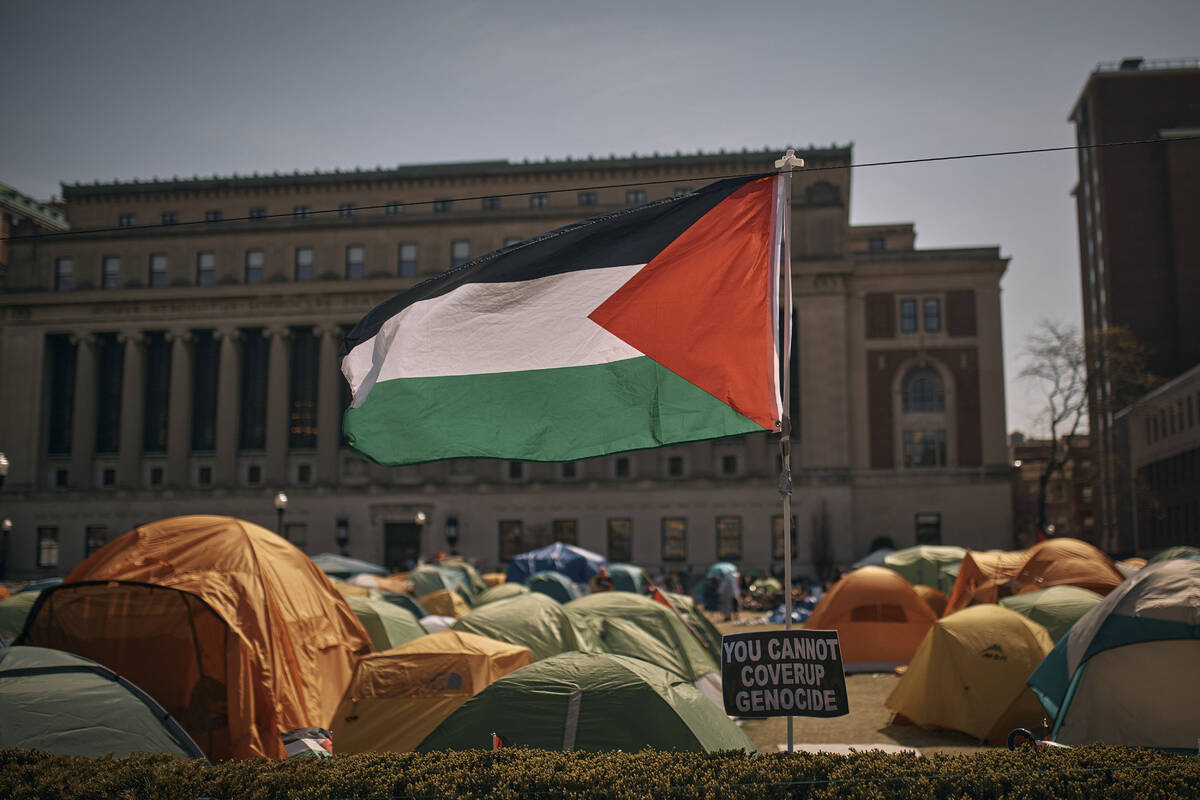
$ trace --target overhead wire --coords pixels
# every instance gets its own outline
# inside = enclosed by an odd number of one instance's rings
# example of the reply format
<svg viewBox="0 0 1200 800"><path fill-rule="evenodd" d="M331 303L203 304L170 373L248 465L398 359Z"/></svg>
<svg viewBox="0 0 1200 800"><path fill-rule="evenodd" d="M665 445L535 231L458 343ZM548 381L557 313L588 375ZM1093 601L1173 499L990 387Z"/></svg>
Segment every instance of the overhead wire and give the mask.
<svg viewBox="0 0 1200 800"><path fill-rule="evenodd" d="M808 167L798 170L805 173L858 169L1037 154L1110 148L1200 140L1198 135L1165 139L1159 138L1052 147L1011 150ZM677 184L682 180L712 181L748 177L771 173L753 172L690 176L676 176L672 178L558 188L434 199L400 203L392 202L353 207L353 212L379 210L399 205L405 208L427 206L445 202L462 202L494 198L498 199L647 186L671 183ZM282 218L303 218L344 213L344 208L306 210L300 215L295 211L227 218L82 229L13 236L0 236L0 241L17 242L99 234L194 226L211 226L250 221L254 222ZM585 168L603 168L604 161L559 162ZM352 181L360 173L342 173ZM714 155L741 155L735 153ZM307 176L297 176L301 181Z"/></svg>

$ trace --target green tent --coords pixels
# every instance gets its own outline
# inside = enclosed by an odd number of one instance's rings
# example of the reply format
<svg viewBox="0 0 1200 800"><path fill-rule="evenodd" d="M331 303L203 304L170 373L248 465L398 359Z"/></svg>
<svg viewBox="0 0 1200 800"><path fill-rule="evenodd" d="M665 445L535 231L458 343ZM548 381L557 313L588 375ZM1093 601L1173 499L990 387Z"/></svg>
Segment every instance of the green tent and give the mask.
<svg viewBox="0 0 1200 800"><path fill-rule="evenodd" d="M30 611L40 595L40 591L22 591L0 601L0 640L6 643L14 640L22 631Z"/></svg>
<svg viewBox="0 0 1200 800"><path fill-rule="evenodd" d="M1064 636L1076 621L1104 598L1100 594L1085 588L1069 585L1058 585L1044 589L1000 598L999 604L1017 612L1043 625L1055 643Z"/></svg>
<svg viewBox="0 0 1200 800"><path fill-rule="evenodd" d="M941 578L941 569L959 565L966 553L966 549L958 546L919 545L895 551L886 555L883 561L884 566L897 572L913 585L922 585L946 591Z"/></svg>
<svg viewBox="0 0 1200 800"><path fill-rule="evenodd" d="M622 563L614 563L607 566L609 573L613 581L614 589L618 591L629 592L640 594L644 594L646 585L652 583L643 568L634 565Z"/></svg>
<svg viewBox="0 0 1200 800"><path fill-rule="evenodd" d="M566 576L555 571L542 571L534 574L528 578L526 584L532 592L538 592L546 595L561 603L567 603L579 597L580 593L573 582Z"/></svg>
<svg viewBox="0 0 1200 800"><path fill-rule="evenodd" d="M500 678L455 711L415 749L419 752L449 749L491 749L493 731L514 746L526 746L550 750L621 751L634 752L647 748L712 752L727 750L757 752L743 732L718 708L682 678L645 661L617 655L573 652L544 659Z"/></svg>
<svg viewBox="0 0 1200 800"><path fill-rule="evenodd" d="M443 568L454 570L462 575L473 596L485 591L489 586L472 564L460 558L448 558L442 560L441 564Z"/></svg>
<svg viewBox="0 0 1200 800"><path fill-rule="evenodd" d="M1179 545L1164 549L1147 560L1147 566L1167 560L1192 557L1196 558L1200 558L1200 548L1187 545Z"/></svg>
<svg viewBox="0 0 1200 800"><path fill-rule="evenodd" d="M541 593L530 593L491 603L473 610L456 621L451 627L455 630L479 635L529 648L536 660L572 650L587 650L597 652L604 650L595 638L576 628L560 603Z"/></svg>
<svg viewBox="0 0 1200 800"><path fill-rule="evenodd" d="M404 608L390 603L380 597L366 596L347 596L346 600L371 638L374 651L384 651L403 644L427 633L415 616Z"/></svg>
<svg viewBox="0 0 1200 800"><path fill-rule="evenodd" d="M934 587L939 589L948 596L953 593L953 588L957 578L961 563L961 562L944 566L939 570L938 579L938 585Z"/></svg>
<svg viewBox="0 0 1200 800"><path fill-rule="evenodd" d="M178 758L204 759L203 753L185 731L157 702L139 688L94 661L61 651L42 647L18 646L0 650L0 749L15 748L38 749L59 755L74 755L94 758L109 754L119 757L138 752L165 753Z"/></svg>
<svg viewBox="0 0 1200 800"><path fill-rule="evenodd" d="M704 642L709 652L718 663L720 663L720 648L722 635L704 613L691 595L667 592L663 592L667 599L683 617L688 624Z"/></svg>
<svg viewBox="0 0 1200 800"><path fill-rule="evenodd" d="M723 707L719 662L715 661L702 642L676 611L650 598L626 592L598 592L570 602L563 607L579 629L590 628L606 652L637 658L654 664L686 679L718 705Z"/></svg>
<svg viewBox="0 0 1200 800"><path fill-rule="evenodd" d="M403 576L408 580L413 583L416 595L422 597L444 590L456 591L467 601L468 605L473 604L473 594L464 575L459 571L444 567L429 565L422 565Z"/></svg>
<svg viewBox="0 0 1200 800"><path fill-rule="evenodd" d="M314 564L326 574L337 579L346 580L355 575L362 574L369 574L383 577L388 575L388 570L382 566L368 562L332 553L323 553L310 557Z"/></svg>
<svg viewBox="0 0 1200 800"><path fill-rule="evenodd" d="M529 593L529 588L523 584L517 583L503 583L493 587L490 587L478 595L475 600L475 607L481 606L501 600Z"/></svg>

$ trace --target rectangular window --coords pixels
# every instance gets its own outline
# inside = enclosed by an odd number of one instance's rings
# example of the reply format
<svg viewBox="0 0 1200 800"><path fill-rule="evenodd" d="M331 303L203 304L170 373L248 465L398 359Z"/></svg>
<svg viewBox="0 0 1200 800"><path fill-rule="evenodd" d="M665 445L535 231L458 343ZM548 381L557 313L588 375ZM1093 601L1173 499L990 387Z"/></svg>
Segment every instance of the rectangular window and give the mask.
<svg viewBox="0 0 1200 800"><path fill-rule="evenodd" d="M264 279L264 254L262 250L248 250L245 254L244 282L247 284L255 284L262 283Z"/></svg>
<svg viewBox="0 0 1200 800"><path fill-rule="evenodd" d="M917 304L915 299L902 299L900 302L900 328L903 333L912 333L917 331Z"/></svg>
<svg viewBox="0 0 1200 800"><path fill-rule="evenodd" d="M687 561L687 524L685 518L662 518L661 523L661 549L663 561Z"/></svg>
<svg viewBox="0 0 1200 800"><path fill-rule="evenodd" d="M252 464L248 466L246 474L246 482L250 485L257 485L261 483L262 477L262 469L261 465L256 464Z"/></svg>
<svg viewBox="0 0 1200 800"><path fill-rule="evenodd" d="M448 200L436 200L433 205L433 209L435 213L446 213L451 211L452 207L452 201Z"/></svg>
<svg viewBox="0 0 1200 800"><path fill-rule="evenodd" d="M404 242L399 244L398 249L398 274L401 276L413 276L417 274L418 266L418 247L416 243L410 242Z"/></svg>
<svg viewBox="0 0 1200 800"><path fill-rule="evenodd" d="M168 280L168 258L166 254L152 254L149 258L149 266L148 285L151 287L166 287Z"/></svg>
<svg viewBox="0 0 1200 800"><path fill-rule="evenodd" d="M104 546L108 541L108 530L106 526L100 525L87 526L85 530L85 557L89 556Z"/></svg>
<svg viewBox="0 0 1200 800"><path fill-rule="evenodd" d="M561 468L560 474L563 479L570 480L577 478L578 474L578 463L573 461L571 462L565 462L561 464Z"/></svg>
<svg viewBox="0 0 1200 800"><path fill-rule="evenodd" d="M59 562L59 544L57 527L38 527L37 532L38 551L37 556L37 566L43 568L56 567Z"/></svg>
<svg viewBox="0 0 1200 800"><path fill-rule="evenodd" d="M643 190L637 189L639 190L628 190L626 193L626 205L633 206L644 204L646 201L646 192Z"/></svg>
<svg viewBox="0 0 1200 800"><path fill-rule="evenodd" d="M135 225L135 215L131 213L127 214L123 214L119 215L118 222L118 227L131 227Z"/></svg>
<svg viewBox="0 0 1200 800"><path fill-rule="evenodd" d="M107 289L118 288L120 284L120 256L104 256L102 259L102 266L101 287Z"/></svg>
<svg viewBox="0 0 1200 800"><path fill-rule="evenodd" d="M352 217L355 213L355 206L351 203L343 203L339 205L339 216L345 218Z"/></svg>
<svg viewBox="0 0 1200 800"><path fill-rule="evenodd" d="M738 473L738 459L736 455L725 455L721 457L721 474L727 476L736 476Z"/></svg>
<svg viewBox="0 0 1200 800"><path fill-rule="evenodd" d="M262 450L265 446L267 384L269 361L269 341L261 329L243 329L242 336L241 391L239 445L242 450Z"/></svg>
<svg viewBox="0 0 1200 800"><path fill-rule="evenodd" d="M164 471L162 467L151 467L149 474L149 482L151 486L156 488L162 486L164 478Z"/></svg>
<svg viewBox="0 0 1200 800"><path fill-rule="evenodd" d="M211 330L193 331L192 360L192 397L191 450L197 452L210 452L215 450L215 438L217 414L217 390L219 375L220 343Z"/></svg>
<svg viewBox="0 0 1200 800"><path fill-rule="evenodd" d="M55 290L66 291L73 289L73 258L56 258L55 267L54 286Z"/></svg>
<svg viewBox="0 0 1200 800"><path fill-rule="evenodd" d="M286 523L284 527L284 537L288 542L303 550L307 545L307 523Z"/></svg>
<svg viewBox="0 0 1200 800"><path fill-rule="evenodd" d="M453 240L451 250L451 262L453 267L460 266L470 260L470 243L466 240Z"/></svg>
<svg viewBox="0 0 1200 800"><path fill-rule="evenodd" d="M360 279L364 277L365 269L365 249L363 245L350 245L346 247L345 276L348 279Z"/></svg>
<svg viewBox="0 0 1200 800"><path fill-rule="evenodd" d="M516 556L525 552L523 530L523 526L521 520L500 520L499 525L499 561L504 562L510 561Z"/></svg>
<svg viewBox="0 0 1200 800"><path fill-rule="evenodd" d="M312 281L314 276L313 268L314 264L314 256L312 247L305 247L296 247L294 253L294 279L298 282L305 282Z"/></svg>
<svg viewBox="0 0 1200 800"><path fill-rule="evenodd" d="M881 237L871 237L868 241L868 250L871 252L881 252L885 250L885 240Z"/></svg>
<svg viewBox="0 0 1200 800"><path fill-rule="evenodd" d="M632 520L628 518L615 518L607 520L607 558L609 562L625 563L633 561L632 544Z"/></svg>
<svg viewBox="0 0 1200 800"><path fill-rule="evenodd" d="M667 473L669 477L682 477L684 473L684 459L680 456L670 456L667 460Z"/></svg>
<svg viewBox="0 0 1200 800"><path fill-rule="evenodd" d="M387 202L385 206L385 213L388 215L397 215L402 213L404 207L402 203L397 201Z"/></svg>
<svg viewBox="0 0 1200 800"><path fill-rule="evenodd" d="M482 209L486 211L497 210L501 208L501 198L496 196L490 196L482 198Z"/></svg>
<svg viewBox="0 0 1200 800"><path fill-rule="evenodd" d="M292 328L290 384L289 449L310 449L316 447L318 430L317 421L317 408L320 338L309 326Z"/></svg>
<svg viewBox="0 0 1200 800"><path fill-rule="evenodd" d="M66 455L71 453L72 443L77 351L77 346L66 333L47 336L46 344L50 360L48 453L52 455ZM90 392L93 387L80 387L82 392Z"/></svg>
<svg viewBox="0 0 1200 800"><path fill-rule="evenodd" d="M903 435L903 463L906 468L941 467L946 465L946 430L930 430L920 431L904 430Z"/></svg>
<svg viewBox="0 0 1200 800"><path fill-rule="evenodd" d="M623 456L618 456L614 462L614 476L618 478L629 478L631 475L631 462L629 457Z"/></svg>
<svg viewBox="0 0 1200 800"><path fill-rule="evenodd" d="M294 206L293 213L294 218L306 218L310 217L312 212L311 207L307 206Z"/></svg>
<svg viewBox="0 0 1200 800"><path fill-rule="evenodd" d="M784 516L780 515L772 516L772 559L780 561L785 559L783 529ZM792 560L797 559L797 529L796 516L792 514L789 540Z"/></svg>
<svg viewBox="0 0 1200 800"><path fill-rule="evenodd" d="M223 220L223 213L219 210L209 210L205 212L205 222L217 222Z"/></svg>
<svg viewBox="0 0 1200 800"><path fill-rule="evenodd" d="M209 251L197 253L196 280L196 284L202 286L213 285L215 282L215 253Z"/></svg>
<svg viewBox="0 0 1200 800"><path fill-rule="evenodd" d="M103 487L110 488L115 486L116 482L116 469L111 467L105 467L101 473L101 484Z"/></svg>
<svg viewBox="0 0 1200 800"><path fill-rule="evenodd" d="M927 545L938 546L942 544L941 521L941 512L925 512L915 514L914 520L916 541L917 545Z"/></svg>
<svg viewBox="0 0 1200 800"><path fill-rule="evenodd" d="M552 530L554 541L577 546L578 544L578 520L572 519L559 519L552 521Z"/></svg>
<svg viewBox="0 0 1200 800"><path fill-rule="evenodd" d="M297 466L297 483L304 484L308 484L312 482L312 478L313 472L311 464L301 464Z"/></svg>
<svg viewBox="0 0 1200 800"><path fill-rule="evenodd" d="M535 194L530 196L530 208L537 209L547 208L549 204L548 194Z"/></svg>
<svg viewBox="0 0 1200 800"><path fill-rule="evenodd" d="M161 215L161 223L164 225L173 225L178 223L178 213L173 211L171 212L163 212Z"/></svg>
<svg viewBox="0 0 1200 800"><path fill-rule="evenodd" d="M166 452L169 415L170 376L172 365L172 345L162 331L146 333L145 340L143 415L143 452Z"/></svg>
<svg viewBox="0 0 1200 800"><path fill-rule="evenodd" d="M116 453L119 448L121 420L121 404L125 345L113 332L97 335L95 343L96 353L96 422L95 453Z"/></svg>
<svg viewBox="0 0 1200 800"><path fill-rule="evenodd" d="M66 469L55 469L55 484L56 488L68 488L69 484L69 471Z"/></svg>
<svg viewBox="0 0 1200 800"><path fill-rule="evenodd" d="M524 473L523 462L519 461L509 461L507 464L507 477L511 480L522 480Z"/></svg>
<svg viewBox="0 0 1200 800"><path fill-rule="evenodd" d="M935 333L941 331L941 306L940 299L936 298L927 298L923 301L924 317L924 328L926 332Z"/></svg>
<svg viewBox="0 0 1200 800"><path fill-rule="evenodd" d="M717 554L718 560L739 561L742 557L742 518L738 516L720 516L716 518Z"/></svg>
<svg viewBox="0 0 1200 800"><path fill-rule="evenodd" d="M582 207L596 206L598 201L596 192L580 192L578 195L578 205Z"/></svg>
<svg viewBox="0 0 1200 800"><path fill-rule="evenodd" d="M197 484L202 487L210 486L212 483L212 467L207 465L203 466L200 466L197 471Z"/></svg>
<svg viewBox="0 0 1200 800"><path fill-rule="evenodd" d="M255 207L249 209L248 215L250 219L264 219L266 216L266 209L261 207Z"/></svg>

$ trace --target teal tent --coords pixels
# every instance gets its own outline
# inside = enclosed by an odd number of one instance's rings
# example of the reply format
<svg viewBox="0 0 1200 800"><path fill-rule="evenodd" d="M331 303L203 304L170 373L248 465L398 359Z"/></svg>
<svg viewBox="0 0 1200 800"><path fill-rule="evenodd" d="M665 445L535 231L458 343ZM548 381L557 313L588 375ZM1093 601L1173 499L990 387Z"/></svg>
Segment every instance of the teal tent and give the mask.
<svg viewBox="0 0 1200 800"><path fill-rule="evenodd" d="M1152 747L1195 752L1197 734L1196 711L1200 706L1200 681L1196 681L1196 666L1200 661L1200 559L1180 558L1150 564L1124 581L1079 619L1034 671L1027 682L1053 719L1052 739L1065 744L1101 743L1133 747Z"/></svg>
<svg viewBox="0 0 1200 800"><path fill-rule="evenodd" d="M506 582L493 587L490 587L478 595L475 600L475 607L479 607L491 603L517 596L530 593L530 589L523 584Z"/></svg>
<svg viewBox="0 0 1200 800"><path fill-rule="evenodd" d="M529 648L535 659L542 659L565 651L578 650L601 651L599 643L584 630L577 629L561 604L544 594L532 592L526 594L495 602L474 609L459 619L451 626L453 630L475 634Z"/></svg>
<svg viewBox="0 0 1200 800"><path fill-rule="evenodd" d="M884 566L897 572L914 585L923 585L944 591L941 573L942 569L959 565L966 553L966 549L958 546L920 545L894 551L885 555L883 561Z"/></svg>
<svg viewBox="0 0 1200 800"><path fill-rule="evenodd" d="M40 591L22 591L0 601L0 642L8 643L14 640L22 631L29 613L40 595Z"/></svg>
<svg viewBox="0 0 1200 800"><path fill-rule="evenodd" d="M1200 558L1200 548L1187 545L1179 545L1164 549L1147 560L1147 566L1167 560L1182 558Z"/></svg>
<svg viewBox="0 0 1200 800"><path fill-rule="evenodd" d="M622 563L615 563L608 566L608 570L613 582L615 590L640 594L645 594L647 585L653 584L643 568L634 565Z"/></svg>
<svg viewBox="0 0 1200 800"><path fill-rule="evenodd" d="M388 576L388 571L383 566L337 554L329 553L322 553L311 557L312 562L328 576L344 580L358 574L367 574L379 576Z"/></svg>
<svg viewBox="0 0 1200 800"><path fill-rule="evenodd" d="M181 726L152 698L135 685L94 661L58 650L39 647L21 646L0 649L0 748L41 749L57 755L98 757L110 754L117 758L133 753L164 753L178 758L201 759L205 756Z"/></svg>
<svg viewBox="0 0 1200 800"><path fill-rule="evenodd" d="M571 652L545 659L506 675L463 704L417 746L418 753L438 750L491 749L493 732L513 745L551 750L617 751L636 752L645 748L710 752L736 750L753 754L757 751L742 731L722 711L679 676L647 662L618 655Z"/></svg>
<svg viewBox="0 0 1200 800"><path fill-rule="evenodd" d="M560 573L553 571L542 571L530 576L526 583L530 591L544 594L561 603L567 603L579 597L580 593L570 579Z"/></svg>
<svg viewBox="0 0 1200 800"><path fill-rule="evenodd" d="M1103 599L1101 595L1086 588L1069 585L1060 585L1001 598L999 604L1023 615L1044 626L1055 643L1063 637L1077 620Z"/></svg>
<svg viewBox="0 0 1200 800"><path fill-rule="evenodd" d="M401 607L388 602L380 597L368 596L346 596L346 600L371 638L373 649L378 652L390 649L401 645L427 633L413 613Z"/></svg>

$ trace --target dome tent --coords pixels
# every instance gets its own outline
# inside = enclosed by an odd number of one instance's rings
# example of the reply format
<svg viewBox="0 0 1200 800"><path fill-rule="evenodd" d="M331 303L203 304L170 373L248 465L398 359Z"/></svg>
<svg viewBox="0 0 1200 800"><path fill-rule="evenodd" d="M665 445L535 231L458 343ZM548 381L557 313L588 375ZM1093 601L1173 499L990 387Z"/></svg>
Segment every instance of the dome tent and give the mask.
<svg viewBox="0 0 1200 800"><path fill-rule="evenodd" d="M722 635L716 627L701 610L694 597L690 595L670 592L662 592L663 596L680 615L692 630L701 638L710 654L719 664L721 655L720 650Z"/></svg>
<svg viewBox="0 0 1200 800"><path fill-rule="evenodd" d="M589 632L577 628L560 603L543 594L533 592L499 601L474 609L453 624L453 630L471 633L527 647L538 660L566 651L579 650L601 651L599 644Z"/></svg>
<svg viewBox="0 0 1200 800"><path fill-rule="evenodd" d="M1059 641L1078 619L1103 599L1099 594L1081 587L1066 585L1060 585L1044 589L1001 598L999 604L1024 615L1044 626L1054 642Z"/></svg>
<svg viewBox="0 0 1200 800"><path fill-rule="evenodd" d="M374 651L382 651L399 646L416 638L426 635L426 631L415 616L404 608L391 604L380 597L364 596L346 596L347 602L370 637Z"/></svg>
<svg viewBox="0 0 1200 800"><path fill-rule="evenodd" d="M145 692L102 665L76 655L48 648L22 646L0 649L0 749L17 748L44 750L57 755L96 757L108 755L119 757L132 753L164 753L179 758L204 759L199 747L167 712Z"/></svg>
<svg viewBox="0 0 1200 800"><path fill-rule="evenodd" d="M612 578L615 590L640 594L644 594L648 586L652 586L653 582L643 568L631 564L619 563L608 564L609 573Z"/></svg>
<svg viewBox="0 0 1200 800"><path fill-rule="evenodd" d="M334 746L337 753L388 752L409 752L452 712L497 679L533 662L533 656L527 648L457 631L442 631L425 636L393 649L363 657L356 665L354 675L333 718Z"/></svg>
<svg viewBox="0 0 1200 800"><path fill-rule="evenodd" d="M564 574L569 580L578 584L586 584L607 562L603 556L576 546L557 542L544 547L514 556L508 566L506 575L509 582L525 583L535 573L546 570L550 570Z"/></svg>
<svg viewBox="0 0 1200 800"><path fill-rule="evenodd" d="M822 597L804 624L805 628L815 630L837 629L843 656L846 671L873 671L888 670L908 662L937 617L928 604L918 596L908 581L892 570L877 566L866 566L847 573Z"/></svg>
<svg viewBox="0 0 1200 800"><path fill-rule="evenodd" d="M943 568L958 565L967 552L965 548L947 545L919 545L891 552L885 556L882 565L897 572L914 585L922 585L937 589L942 589L940 577Z"/></svg>
<svg viewBox="0 0 1200 800"><path fill-rule="evenodd" d="M312 561L324 572L332 578L346 579L359 574L368 574L382 577L387 576L388 572L385 568L379 565L346 556L330 553L322 553L311 557Z"/></svg>
<svg viewBox="0 0 1200 800"><path fill-rule="evenodd" d="M10 597L0 600L0 642L11 642L20 634L25 625L27 619L39 596L40 592L34 591L20 591Z"/></svg>
<svg viewBox="0 0 1200 800"><path fill-rule="evenodd" d="M1100 742L1128 746L1184 749L1193 752L1196 739L1196 709L1200 707L1200 683L1195 680L1196 663L1200 662L1200 559L1180 558L1148 564L1081 617L1028 679L1030 685L1054 720L1052 739L1069 744Z"/></svg>
<svg viewBox="0 0 1200 800"><path fill-rule="evenodd" d="M560 603L567 603L581 596L581 592L577 588L565 575L551 570L544 570L536 573L528 578L526 585L530 591L545 594Z"/></svg>
<svg viewBox="0 0 1200 800"><path fill-rule="evenodd" d="M530 591L528 587L522 584L505 582L489 588L482 592L476 597L475 606L477 608L490 603L524 594L528 594Z"/></svg>
<svg viewBox="0 0 1200 800"><path fill-rule="evenodd" d="M754 754L755 748L740 729L720 710L681 677L647 662L618 655L571 652L551 657L500 678L449 716L415 749L419 752L448 749L490 749L494 731L515 745L562 751L637 751L648 748L711 752L735 749Z"/></svg>
<svg viewBox="0 0 1200 800"><path fill-rule="evenodd" d="M922 727L958 730L990 743L1004 742L1013 728L1037 726L1044 713L1025 681L1053 645L1044 627L1013 611L991 603L968 608L938 620L921 643L901 679L885 701L886 707Z"/></svg>
<svg viewBox="0 0 1200 800"><path fill-rule="evenodd" d="M369 638L353 612L325 575L299 549L269 530L231 517L188 516L142 525L107 544L77 567L64 583L42 594L19 641L24 644L52 647L92 658L139 685L174 716L211 759L286 756L280 734L303 727L327 727L357 656L370 651Z"/></svg>

